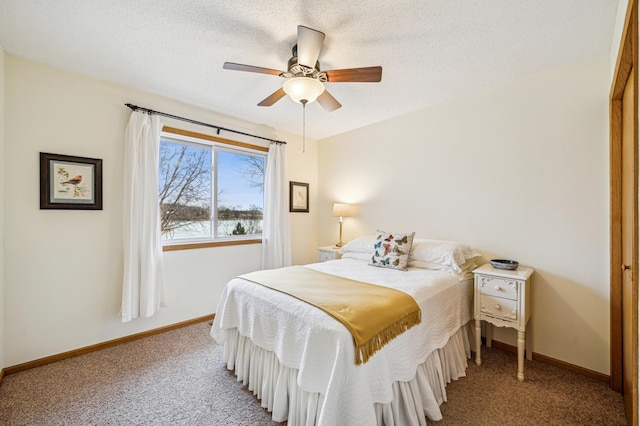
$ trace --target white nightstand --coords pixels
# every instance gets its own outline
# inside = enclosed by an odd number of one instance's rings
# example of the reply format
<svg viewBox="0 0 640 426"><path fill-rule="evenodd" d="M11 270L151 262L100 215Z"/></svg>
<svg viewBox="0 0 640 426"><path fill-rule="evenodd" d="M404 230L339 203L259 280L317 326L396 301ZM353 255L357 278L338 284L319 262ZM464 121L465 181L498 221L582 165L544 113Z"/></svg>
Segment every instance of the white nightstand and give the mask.
<svg viewBox="0 0 640 426"><path fill-rule="evenodd" d="M330 260L338 259L342 256L338 252L339 248L335 246L325 246L318 248L318 262L324 262Z"/></svg>
<svg viewBox="0 0 640 426"><path fill-rule="evenodd" d="M518 349L518 369L517 380L524 381L525 330L530 314L531 277L534 271L531 267L520 266L515 270L504 270L495 268L488 263L472 271L474 275L474 314L476 333L476 364L481 366L481 321L487 321L487 347L491 347L491 325L514 328L518 333L517 345ZM527 359L532 360L532 352L529 344L527 350Z"/></svg>

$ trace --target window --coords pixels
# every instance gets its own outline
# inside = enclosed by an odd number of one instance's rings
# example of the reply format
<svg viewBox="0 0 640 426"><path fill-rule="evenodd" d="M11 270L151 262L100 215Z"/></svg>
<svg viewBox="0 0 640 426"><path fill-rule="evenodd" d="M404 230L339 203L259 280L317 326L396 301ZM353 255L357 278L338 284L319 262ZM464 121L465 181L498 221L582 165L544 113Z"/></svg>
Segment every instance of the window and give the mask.
<svg viewBox="0 0 640 426"><path fill-rule="evenodd" d="M161 136L159 162L159 190L162 237L165 245L253 239L261 238L263 218L264 169L266 157L266 149L210 136L181 131L176 133L165 128Z"/></svg>

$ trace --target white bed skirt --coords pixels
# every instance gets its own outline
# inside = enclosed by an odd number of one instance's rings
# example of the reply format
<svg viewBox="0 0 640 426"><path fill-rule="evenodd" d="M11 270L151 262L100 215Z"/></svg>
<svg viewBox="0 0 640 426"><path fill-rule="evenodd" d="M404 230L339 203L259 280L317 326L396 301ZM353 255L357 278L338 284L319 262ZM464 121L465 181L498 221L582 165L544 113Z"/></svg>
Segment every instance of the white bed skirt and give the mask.
<svg viewBox="0 0 640 426"><path fill-rule="evenodd" d="M317 425L319 413L323 403L323 394L306 392L297 385L298 370L283 366L273 352L254 345L250 339L240 335L236 329L229 329L224 349L224 360L229 370L234 370L238 380L248 387L261 402L262 406L272 413L272 419L277 422L288 421L288 425ZM459 329L450 339L445 346L431 353L424 362L418 366L416 376L409 382L393 382L393 400L389 403L375 403L374 407L378 425L397 426L426 425L425 416L434 421L442 419L439 407L446 399L445 385L466 375L467 360L471 357L469 341L473 341L474 329L471 322Z"/></svg>

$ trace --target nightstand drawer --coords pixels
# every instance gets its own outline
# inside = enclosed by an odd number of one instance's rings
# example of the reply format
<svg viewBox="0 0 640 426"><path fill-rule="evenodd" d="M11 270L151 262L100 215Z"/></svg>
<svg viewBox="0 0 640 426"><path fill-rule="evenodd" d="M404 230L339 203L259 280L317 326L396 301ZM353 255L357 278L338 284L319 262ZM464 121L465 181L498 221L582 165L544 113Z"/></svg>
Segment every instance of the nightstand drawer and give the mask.
<svg viewBox="0 0 640 426"><path fill-rule="evenodd" d="M339 252L339 248L335 246L325 246L318 248L318 262L323 262L338 259L340 259L341 256Z"/></svg>
<svg viewBox="0 0 640 426"><path fill-rule="evenodd" d="M479 276L479 287L481 294L494 296L496 297L517 300L518 290L518 286L517 281L489 276Z"/></svg>
<svg viewBox="0 0 640 426"><path fill-rule="evenodd" d="M322 251L318 251L318 260L319 262L323 262L331 260L336 259L336 254L332 253L333 252Z"/></svg>
<svg viewBox="0 0 640 426"><path fill-rule="evenodd" d="M510 321L517 321L518 319L517 301L483 294L480 294L480 309L481 313L505 320Z"/></svg>

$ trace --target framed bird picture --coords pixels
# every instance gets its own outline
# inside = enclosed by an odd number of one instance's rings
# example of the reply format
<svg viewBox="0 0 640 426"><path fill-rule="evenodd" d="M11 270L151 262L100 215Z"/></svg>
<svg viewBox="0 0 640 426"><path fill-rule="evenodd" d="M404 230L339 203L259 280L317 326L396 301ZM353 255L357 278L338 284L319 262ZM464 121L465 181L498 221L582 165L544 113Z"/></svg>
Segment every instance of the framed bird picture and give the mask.
<svg viewBox="0 0 640 426"><path fill-rule="evenodd" d="M97 159L46 153L40 152L40 209L65 209L88 210L102 210L102 159Z"/></svg>
<svg viewBox="0 0 640 426"><path fill-rule="evenodd" d="M309 184L307 183L298 182L290 181L290 212L309 212Z"/></svg>

